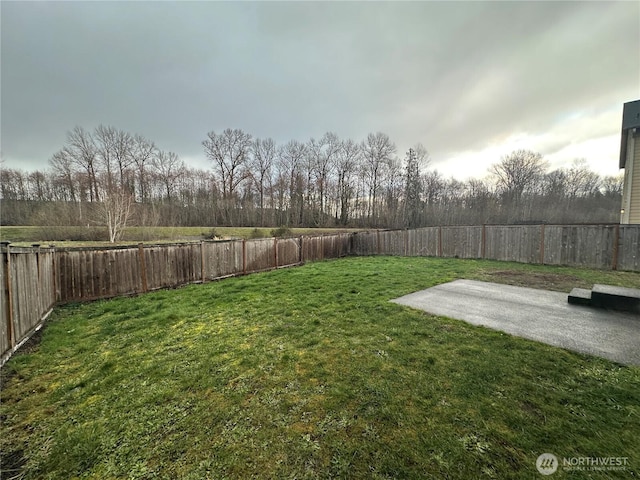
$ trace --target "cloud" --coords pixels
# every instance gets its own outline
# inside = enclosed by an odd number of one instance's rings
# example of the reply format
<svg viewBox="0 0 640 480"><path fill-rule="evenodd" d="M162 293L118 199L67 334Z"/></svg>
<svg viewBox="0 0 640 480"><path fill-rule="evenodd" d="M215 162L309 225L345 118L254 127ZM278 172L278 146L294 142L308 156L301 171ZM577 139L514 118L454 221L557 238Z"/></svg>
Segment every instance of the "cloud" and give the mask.
<svg viewBox="0 0 640 480"><path fill-rule="evenodd" d="M632 2L237 2L2 2L2 154L8 167L44 168L49 157L64 144L66 132L77 125L91 129L102 123L145 136L195 163L204 163L201 142L209 131L240 127L258 137L272 137L281 144L291 139L306 140L332 130L344 138L363 139L368 132L384 131L397 143L399 155L419 141L429 149L435 167L461 178L482 171L506 149L524 144L551 157L558 166L580 151L593 163L596 152L575 146L615 135L620 123L622 103L640 97L640 59L631 52L640 52L640 5ZM601 140L598 161L615 162L618 147Z"/></svg>

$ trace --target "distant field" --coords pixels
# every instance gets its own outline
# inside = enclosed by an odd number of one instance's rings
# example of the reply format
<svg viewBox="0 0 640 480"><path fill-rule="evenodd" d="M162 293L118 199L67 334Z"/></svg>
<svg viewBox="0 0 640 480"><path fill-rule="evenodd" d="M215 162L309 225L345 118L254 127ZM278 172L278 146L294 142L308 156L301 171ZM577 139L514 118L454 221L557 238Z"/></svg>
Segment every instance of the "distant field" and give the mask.
<svg viewBox="0 0 640 480"><path fill-rule="evenodd" d="M107 230L103 227L83 227L79 226L71 227L21 226L0 226L0 240L8 241L17 246L28 246L34 243L45 245L54 244L58 246L95 246L110 245L106 238ZM118 244L134 244L140 242L173 242L196 241L204 239L210 239L214 236L222 239L270 237L274 227L129 227L125 230L122 241ZM315 235L340 232L351 232L359 229L310 228L291 228L291 235Z"/></svg>

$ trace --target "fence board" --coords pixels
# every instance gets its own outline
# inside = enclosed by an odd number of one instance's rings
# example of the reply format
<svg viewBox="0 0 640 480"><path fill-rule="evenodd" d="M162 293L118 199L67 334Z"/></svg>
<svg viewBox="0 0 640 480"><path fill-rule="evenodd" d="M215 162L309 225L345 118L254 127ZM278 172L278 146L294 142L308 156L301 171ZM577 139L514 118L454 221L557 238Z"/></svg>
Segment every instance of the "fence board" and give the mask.
<svg viewBox="0 0 640 480"><path fill-rule="evenodd" d="M249 272L264 270L275 267L276 254L274 252L274 245L276 245L273 238L267 238L263 239L246 240L246 271Z"/></svg>
<svg viewBox="0 0 640 480"><path fill-rule="evenodd" d="M315 237L304 237L303 248L303 258L305 262L310 262L315 261L322 260L324 251L323 248L323 236L317 236Z"/></svg>
<svg viewBox="0 0 640 480"><path fill-rule="evenodd" d="M277 246L278 250L278 266L285 266L294 265L300 263L300 239L294 238L284 238L278 240Z"/></svg>
<svg viewBox="0 0 640 480"><path fill-rule="evenodd" d="M213 242L204 242L205 272L205 277L210 280L243 272L243 241L235 241Z"/></svg>
<svg viewBox="0 0 640 480"><path fill-rule="evenodd" d="M30 330L32 319L39 318L39 312L37 296L38 285L37 278L37 268L35 255L21 254L11 253L11 271L10 276L15 285L12 289L13 311L14 316L13 321L15 336L16 340L23 338L26 333Z"/></svg>
<svg viewBox="0 0 640 480"><path fill-rule="evenodd" d="M377 252L377 242L378 232L373 231L371 232L357 232L353 234L353 244L352 253L356 255L375 255Z"/></svg>
<svg viewBox="0 0 640 480"><path fill-rule="evenodd" d="M0 275L0 287L2 291L2 305L0 317L0 346L3 359L13 348L9 334L9 328L13 329L14 344L17 345L30 334L43 319L55 302L55 290L53 286L53 252L39 248L29 249L21 248L2 251L3 267L9 257L9 268L7 272L2 267ZM7 273L11 286L10 291L12 308L10 313L7 307L9 301L7 287Z"/></svg>
<svg viewBox="0 0 640 480"><path fill-rule="evenodd" d="M147 282L147 288L151 290L169 287L172 287L172 280L170 273L170 266L169 251L161 246L149 246L143 247L143 251ZM137 264L141 261L138 259Z"/></svg>
<svg viewBox="0 0 640 480"><path fill-rule="evenodd" d="M412 256L437 256L438 252L438 235L439 227L427 227L408 231L408 250L407 255Z"/></svg>
<svg viewBox="0 0 640 480"><path fill-rule="evenodd" d="M446 257L467 258L482 258L482 226L449 226L447 227L442 227L442 255Z"/></svg>
<svg viewBox="0 0 640 480"><path fill-rule="evenodd" d="M7 304L8 300L7 295L7 281L5 271L5 265L8 253L3 248L1 255L2 264L0 266L0 292L2 301L0 305L0 351L3 354L11 349L8 327L8 319Z"/></svg>
<svg viewBox="0 0 640 480"><path fill-rule="evenodd" d="M379 238L379 242L378 253L386 255L399 255L401 256L405 254L405 241L404 232L400 230L396 230L394 231L380 231L378 236Z"/></svg>
<svg viewBox="0 0 640 480"><path fill-rule="evenodd" d="M612 268L616 226L596 226L582 225L577 226L555 225L545 227L544 264L581 266L595 268ZM618 255L623 252L619 249Z"/></svg>
<svg viewBox="0 0 640 480"><path fill-rule="evenodd" d="M618 263L617 268L621 270L640 271L640 226L620 225L620 235L618 247Z"/></svg>
<svg viewBox="0 0 640 480"><path fill-rule="evenodd" d="M321 240L322 244L322 258L339 258L348 254L349 250L349 238L348 234L336 234L334 235L324 235Z"/></svg>
<svg viewBox="0 0 640 480"><path fill-rule="evenodd" d="M42 251L39 253L38 282L38 295L40 303L39 306L39 311L43 314L49 311L54 306L55 302L54 272L53 268L54 264L53 260L54 252L49 250L47 251Z"/></svg>
<svg viewBox="0 0 640 480"><path fill-rule="evenodd" d="M485 258L506 261L512 261L535 264L540 262L540 253L542 234L542 228L538 225L519 225L515 226L486 226L485 254Z"/></svg>
<svg viewBox="0 0 640 480"><path fill-rule="evenodd" d="M41 258L40 265L40 286L42 302L40 311L47 312L57 303L56 294L56 275L55 262L56 253L53 248L42 249L40 253Z"/></svg>

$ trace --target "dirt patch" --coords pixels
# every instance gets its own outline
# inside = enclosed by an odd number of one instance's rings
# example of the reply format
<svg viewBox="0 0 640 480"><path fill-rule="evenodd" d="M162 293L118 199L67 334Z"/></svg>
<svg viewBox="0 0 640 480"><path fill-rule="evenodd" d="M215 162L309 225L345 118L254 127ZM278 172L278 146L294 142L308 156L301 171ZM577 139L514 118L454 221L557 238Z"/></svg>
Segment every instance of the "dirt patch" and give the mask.
<svg viewBox="0 0 640 480"><path fill-rule="evenodd" d="M31 353L36 351L41 344L44 326L43 326L32 334L29 339L14 352L12 356ZM4 365L0 370L0 390L4 387L9 380L15 375L15 370Z"/></svg>
<svg viewBox="0 0 640 480"><path fill-rule="evenodd" d="M592 285L577 277L570 275L547 273L531 272L515 270L503 270L501 271L486 272L484 279L490 281L497 283L541 289L565 292L570 292L574 287L587 288L591 288Z"/></svg>
<svg viewBox="0 0 640 480"><path fill-rule="evenodd" d="M38 349L41 343L44 327L43 325L42 327L33 333L30 337L14 354L14 355L19 353L22 354L32 353Z"/></svg>

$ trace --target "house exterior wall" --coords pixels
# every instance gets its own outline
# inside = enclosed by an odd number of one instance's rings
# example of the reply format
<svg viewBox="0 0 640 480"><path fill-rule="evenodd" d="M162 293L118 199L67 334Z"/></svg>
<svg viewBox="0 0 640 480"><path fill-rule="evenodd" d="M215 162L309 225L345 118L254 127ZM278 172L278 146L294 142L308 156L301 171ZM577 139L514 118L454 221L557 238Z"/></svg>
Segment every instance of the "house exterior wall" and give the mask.
<svg viewBox="0 0 640 480"><path fill-rule="evenodd" d="M625 171L622 202L621 219L621 224L640 224L640 134L629 132L627 139L627 148L626 150L627 156L625 164Z"/></svg>
<svg viewBox="0 0 640 480"><path fill-rule="evenodd" d="M640 224L640 136L636 135L635 134L632 163L632 174L630 190L631 190L629 224Z"/></svg>

